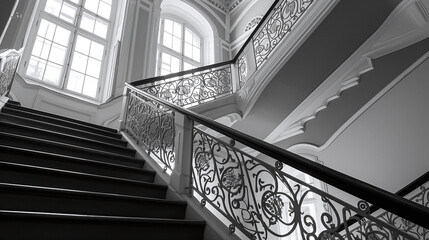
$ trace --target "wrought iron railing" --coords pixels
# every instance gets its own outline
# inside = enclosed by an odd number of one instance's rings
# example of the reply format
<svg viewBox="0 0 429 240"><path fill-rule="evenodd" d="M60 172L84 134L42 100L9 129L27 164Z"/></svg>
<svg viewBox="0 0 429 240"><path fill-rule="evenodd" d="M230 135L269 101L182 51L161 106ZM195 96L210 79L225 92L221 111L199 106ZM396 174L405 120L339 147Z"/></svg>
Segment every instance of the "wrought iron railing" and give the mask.
<svg viewBox="0 0 429 240"><path fill-rule="evenodd" d="M127 91L127 103L125 111L124 126L124 130L135 140L137 144L142 144L144 148L150 156L159 162L163 167L165 171L173 169L175 162L174 152L175 148L174 143L175 131L174 116L174 112L163 105L157 102L147 98L142 94L137 91Z"/></svg>
<svg viewBox="0 0 429 240"><path fill-rule="evenodd" d="M155 96L159 97L177 105L185 107L193 106L200 103L216 99L229 94L233 94L235 84L238 89L243 87L249 77L248 70L248 62L252 61L256 63L257 69L267 60L270 55L279 45L279 44L291 30L294 25L306 11L315 0L275 0L270 8L239 51L232 60L216 64L177 73L136 81L130 84L136 87ZM248 59L243 52L248 46L254 49L252 59ZM238 71L231 71L231 68L236 68Z"/></svg>
<svg viewBox="0 0 429 240"><path fill-rule="evenodd" d="M328 239L418 239L400 225L389 223L366 212L370 203L383 209L393 216L400 216L400 222L414 223L413 229L428 229L429 210L425 207L349 176L232 129L226 127L205 117L148 94L127 84L129 96L138 93L139 99L143 99L163 111L174 112L175 117L182 116L194 126L189 129L180 129L180 134L174 134L176 138L185 135L192 135L186 142L182 143L183 148L175 150L174 158L183 165L193 162L189 168L177 164L171 170L182 169L175 177L192 176L186 189L193 189L193 197L229 227L231 231L243 238L258 239ZM233 140L258 151L268 157L263 160L249 155L236 148L230 143L225 142L210 135L200 129L211 129ZM354 207L339 196L333 196L317 186L316 182L323 182L363 200ZM365 221L358 225L349 225L347 220L356 218L356 215L364 217ZM317 181L309 182L298 177L297 173L304 173ZM145 111L157 111L144 107L137 107L139 116ZM155 124L160 132L164 131L162 124ZM131 115L129 109L136 108L128 106L126 119ZM172 179L171 182L188 182L178 179ZM129 99L128 103L136 106L135 101ZM344 231L340 232L341 227Z"/></svg>
<svg viewBox="0 0 429 240"><path fill-rule="evenodd" d="M13 81L16 71L22 52L23 51L9 50L8 50L1 53L0 54L0 97L7 96L8 96L12 86Z"/></svg>

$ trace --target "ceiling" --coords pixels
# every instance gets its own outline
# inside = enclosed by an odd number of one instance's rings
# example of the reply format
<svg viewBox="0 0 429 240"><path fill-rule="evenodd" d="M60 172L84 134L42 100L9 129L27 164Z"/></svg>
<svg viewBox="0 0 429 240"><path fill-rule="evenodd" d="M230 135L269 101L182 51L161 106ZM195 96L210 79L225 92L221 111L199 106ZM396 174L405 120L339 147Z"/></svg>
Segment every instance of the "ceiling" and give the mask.
<svg viewBox="0 0 429 240"><path fill-rule="evenodd" d="M238 5L245 1L246 0L204 0L204 1L209 3L219 9L226 13L228 13L235 9Z"/></svg>

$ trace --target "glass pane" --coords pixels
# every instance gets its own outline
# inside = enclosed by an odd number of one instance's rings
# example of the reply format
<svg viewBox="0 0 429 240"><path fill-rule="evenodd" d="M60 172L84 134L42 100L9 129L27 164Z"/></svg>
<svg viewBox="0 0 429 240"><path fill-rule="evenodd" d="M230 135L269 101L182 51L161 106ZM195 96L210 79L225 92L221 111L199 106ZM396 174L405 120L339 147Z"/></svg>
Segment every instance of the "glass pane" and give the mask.
<svg viewBox="0 0 429 240"><path fill-rule="evenodd" d="M180 23L174 22L174 29L173 27L174 32L173 35L180 38L181 40L182 36L182 25Z"/></svg>
<svg viewBox="0 0 429 240"><path fill-rule="evenodd" d="M193 60L194 60L198 62L200 62L200 49L194 47L193 50L193 58L192 56Z"/></svg>
<svg viewBox="0 0 429 240"><path fill-rule="evenodd" d="M78 35L76 43L75 50L86 55L88 55L90 48L91 40L88 39L79 35Z"/></svg>
<svg viewBox="0 0 429 240"><path fill-rule="evenodd" d="M180 70L180 61L179 59L172 56L171 57L171 72L179 72Z"/></svg>
<svg viewBox="0 0 429 240"><path fill-rule="evenodd" d="M80 28L81 28L90 32L93 33L95 21L95 18L92 16L86 13L85 12L82 16L81 25L80 23ZM89 2L91 2L90 0Z"/></svg>
<svg viewBox="0 0 429 240"><path fill-rule="evenodd" d="M84 75L80 73L74 71L70 71L68 82L66 88L75 92L81 93L82 91L83 84L84 80Z"/></svg>
<svg viewBox="0 0 429 240"><path fill-rule="evenodd" d="M112 5L112 0L102 0L102 2L104 2L110 5Z"/></svg>
<svg viewBox="0 0 429 240"><path fill-rule="evenodd" d="M183 68L184 71L193 69L195 67L191 64L186 62L184 62L184 70Z"/></svg>
<svg viewBox="0 0 429 240"><path fill-rule="evenodd" d="M193 48L191 44L187 43L185 43L185 48L184 55L187 57L192 58L193 56L192 52L192 48Z"/></svg>
<svg viewBox="0 0 429 240"><path fill-rule="evenodd" d="M49 58L48 57L51 46L51 42L44 39L40 37L37 37L33 48L32 55L45 59Z"/></svg>
<svg viewBox="0 0 429 240"><path fill-rule="evenodd" d="M59 26L58 25L55 32L55 36L53 40L56 43L60 44L64 46L68 46L69 42L70 34L71 32L68 30Z"/></svg>
<svg viewBox="0 0 429 240"><path fill-rule="evenodd" d="M168 63L169 65L171 61L170 56L170 55L166 53L162 53L162 62L164 63Z"/></svg>
<svg viewBox="0 0 429 240"><path fill-rule="evenodd" d="M70 67L74 70L81 72L81 73L85 73L86 72L86 68L88 59L88 57L79 53L75 52L73 58L72 67Z"/></svg>
<svg viewBox="0 0 429 240"><path fill-rule="evenodd" d="M193 34L192 31L187 28L185 28L185 42L192 43L192 38Z"/></svg>
<svg viewBox="0 0 429 240"><path fill-rule="evenodd" d="M62 1L60 0L49 0L46 2L45 11L46 12L58 17L60 12L61 8Z"/></svg>
<svg viewBox="0 0 429 240"><path fill-rule="evenodd" d="M196 47L200 48L200 38L195 34L193 34L193 45Z"/></svg>
<svg viewBox="0 0 429 240"><path fill-rule="evenodd" d="M177 38L178 37L173 37L173 40L172 49L177 52L181 53L181 43L182 45L181 39Z"/></svg>
<svg viewBox="0 0 429 240"><path fill-rule="evenodd" d="M102 60L104 51L104 47L103 45L93 41L92 42L90 50L90 56L99 60Z"/></svg>
<svg viewBox="0 0 429 240"><path fill-rule="evenodd" d="M171 20L165 19L164 27L164 31L172 34L173 32L173 22Z"/></svg>
<svg viewBox="0 0 429 240"><path fill-rule="evenodd" d="M76 14L77 8L67 3L65 1L61 10L60 18L70 23L74 23Z"/></svg>
<svg viewBox="0 0 429 240"><path fill-rule="evenodd" d="M87 70L86 74L87 74L93 77L98 78L100 73L101 66L101 62L92 58L89 58L88 63L89 68Z"/></svg>
<svg viewBox="0 0 429 240"><path fill-rule="evenodd" d="M82 93L85 95L96 98L96 96L98 84L98 79L87 76L85 77L85 81Z"/></svg>
<svg viewBox="0 0 429 240"><path fill-rule="evenodd" d="M27 75L38 79L41 80L43 76L46 65L46 61L43 60L35 57L31 57L29 63L29 65L26 72Z"/></svg>
<svg viewBox="0 0 429 240"><path fill-rule="evenodd" d="M79 5L81 1L79 0L69 0L69 1Z"/></svg>
<svg viewBox="0 0 429 240"><path fill-rule="evenodd" d="M97 0L89 0L85 1L85 3L84 8L88 10L94 12L92 13L97 13L99 1Z"/></svg>
<svg viewBox="0 0 429 240"><path fill-rule="evenodd" d="M58 85L60 82L62 67L59 65L48 62L43 80L52 84Z"/></svg>
<svg viewBox="0 0 429 240"><path fill-rule="evenodd" d="M52 48L50 52L49 58L48 60L55 63L62 65L64 64L64 61L66 54L67 49L64 47L57 44L53 44Z"/></svg>
<svg viewBox="0 0 429 240"><path fill-rule="evenodd" d="M165 33L164 36L163 41L163 45L166 47L171 49L172 47L172 35L171 35L167 33Z"/></svg>
<svg viewBox="0 0 429 240"><path fill-rule="evenodd" d="M98 19L97 20L95 25L94 34L95 34L103 38L105 38L107 34L108 27L108 23L105 22Z"/></svg>
<svg viewBox="0 0 429 240"><path fill-rule="evenodd" d="M100 16L105 18L108 19L110 18L111 6L111 5L102 1L99 6L98 13Z"/></svg>
<svg viewBox="0 0 429 240"><path fill-rule="evenodd" d="M42 19L40 25L37 36L38 35L49 40L52 40L55 32L56 25L44 19Z"/></svg>

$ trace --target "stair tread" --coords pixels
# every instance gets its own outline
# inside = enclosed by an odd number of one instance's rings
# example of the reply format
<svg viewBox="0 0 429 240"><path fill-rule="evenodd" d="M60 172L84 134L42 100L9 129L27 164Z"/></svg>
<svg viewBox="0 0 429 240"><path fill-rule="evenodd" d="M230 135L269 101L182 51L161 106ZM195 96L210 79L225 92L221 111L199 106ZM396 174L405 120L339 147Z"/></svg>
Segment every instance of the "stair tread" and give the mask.
<svg viewBox="0 0 429 240"><path fill-rule="evenodd" d="M66 175L79 176L89 178L110 180L115 181L122 182L126 182L131 184L135 184L147 186L155 188L161 188L166 190L167 186L159 184L154 183L135 180L116 177L106 176L94 174L85 173L65 170L45 167L36 166L25 164L21 164L2 161L0 161L0 167L3 166L22 168L29 170L43 171L53 173L60 173Z"/></svg>
<svg viewBox="0 0 429 240"><path fill-rule="evenodd" d="M86 122L72 118L50 113L48 112L42 111L24 107L6 103L6 106L17 109L20 109L24 111L41 114L48 116L55 117L53 118L63 119L67 121L75 122L84 125L86 125L112 132L117 133L117 130L111 128L105 127L98 125Z"/></svg>
<svg viewBox="0 0 429 240"><path fill-rule="evenodd" d="M68 134L56 132L51 130L48 130L36 127L23 125L22 124L18 124L6 122L1 122L0 120L0 124L2 124L8 126L13 126L30 131L43 132L45 132L53 135L56 136L83 141L90 143L103 145L110 148L125 151L130 153L133 154L135 153L135 150L126 147L108 143L106 142L102 142L95 140L83 137L76 136ZM50 139L45 139L48 140Z"/></svg>
<svg viewBox="0 0 429 240"><path fill-rule="evenodd" d="M147 197L130 195L124 194L110 193L90 191L62 188L49 187L23 184L7 183L0 182L0 189L10 189L28 191L34 191L47 193L68 195L93 197L107 199L107 198L114 199L131 200L158 203L176 205L186 205L186 201L181 201L165 199Z"/></svg>
<svg viewBox="0 0 429 240"><path fill-rule="evenodd" d="M175 219L168 219L136 217L119 216L99 215L72 214L67 213L45 212L20 211L12 210L0 210L0 215L6 216L25 217L47 218L62 219L71 219L91 221L111 221L140 222L162 224L181 224L198 225L205 226L205 221L201 220Z"/></svg>
<svg viewBox="0 0 429 240"><path fill-rule="evenodd" d="M6 105L2 110L3 113L6 113L11 115L18 116L37 121L37 119L33 119L32 117L36 116L44 119L51 120L58 123L44 122L47 123L58 125L59 124L64 124L74 128L79 127L76 129L83 128L95 131L97 132L106 134L113 137L114 138L120 138L120 134L117 132L108 131L104 129L97 128L92 126L85 125L74 122L71 122L64 119L60 119L48 116L34 112L23 111L23 110L10 107ZM28 115L28 117L25 117L18 114Z"/></svg>
<svg viewBox="0 0 429 240"><path fill-rule="evenodd" d="M107 152L105 151L92 149L74 145L73 144L61 143L49 140L35 138L33 137L24 136L16 134L0 132L0 136L17 138L22 139L24 139L30 141L40 142L44 144L45 145L51 145L60 146L72 149L76 149L78 151L83 151L91 153L103 155L107 155L113 157L117 157L127 159L127 160L140 162L142 161L134 157L118 154Z"/></svg>
<svg viewBox="0 0 429 240"><path fill-rule="evenodd" d="M93 136L120 143L126 142L120 138L119 137L121 135L117 135L118 137L114 137L103 135L82 130L66 126L59 125L32 119L15 115L2 112L1 111L1 115L8 116L6 117L14 118L22 120L29 122L38 123L44 125L50 125L50 126L68 130L73 131L77 133L83 133L93 135ZM24 124L19 124L23 126L31 127ZM11 122L3 121L5 123L9 123ZM39 127L37 128L44 129L40 127Z"/></svg>
<svg viewBox="0 0 429 240"><path fill-rule="evenodd" d="M43 157L48 157L46 156L53 157L66 158L74 161L78 161L97 165L101 165L106 166L133 171L149 174L155 174L155 172L153 171L140 168L123 165L105 162L78 157L70 156L61 154L45 152L41 151L23 148L20 147L6 146L0 144L0 149L1 151L10 150L15 151L19 153L25 154L29 154L34 157L38 156ZM143 160L139 160L143 162L145 161Z"/></svg>

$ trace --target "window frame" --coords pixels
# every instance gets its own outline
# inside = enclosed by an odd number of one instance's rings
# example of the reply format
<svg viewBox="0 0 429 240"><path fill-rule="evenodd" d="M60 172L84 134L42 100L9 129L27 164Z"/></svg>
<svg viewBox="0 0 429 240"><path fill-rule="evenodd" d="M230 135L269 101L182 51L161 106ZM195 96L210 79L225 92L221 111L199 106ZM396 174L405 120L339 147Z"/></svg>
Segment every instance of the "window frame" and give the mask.
<svg viewBox="0 0 429 240"><path fill-rule="evenodd" d="M161 16L160 23L157 46L156 73L157 76L161 76L162 68L162 53L166 53L174 57L178 58L180 63L179 68L179 72L184 70L184 64L185 62L192 65L196 68L204 66L204 38L202 34L198 31L188 22L179 17L168 14ZM166 19L170 20L177 23L181 24L182 28L181 39L181 53L178 52L163 45L164 35L164 28ZM198 62L189 57L185 56L184 52L185 42L185 30L186 28L198 36L200 40L200 44L199 48L200 52L200 62Z"/></svg>
<svg viewBox="0 0 429 240"><path fill-rule="evenodd" d="M84 8L85 2L90 0L81 0L81 4L77 4L69 0L61 0L68 4L73 5L76 9L75 21L71 23L44 11L48 0L41 0L37 6L33 21L30 24L30 28L25 46L26 51L23 53L22 62L19 71L24 78L35 84L43 86L55 91L74 96L81 99L100 102L106 82L107 74L107 68L109 64L110 54L110 49L113 43L112 38L117 13L118 1L112 0L110 19L105 18ZM27 71L39 29L43 19L54 24L70 31L69 43L67 47L64 61L58 85L27 75ZM80 93L67 88L72 62L75 56L74 55L78 35L100 44L104 46L95 97L83 94L83 85ZM106 38L103 38L80 27L82 19L83 13L86 13L93 17L100 19L108 23Z"/></svg>

